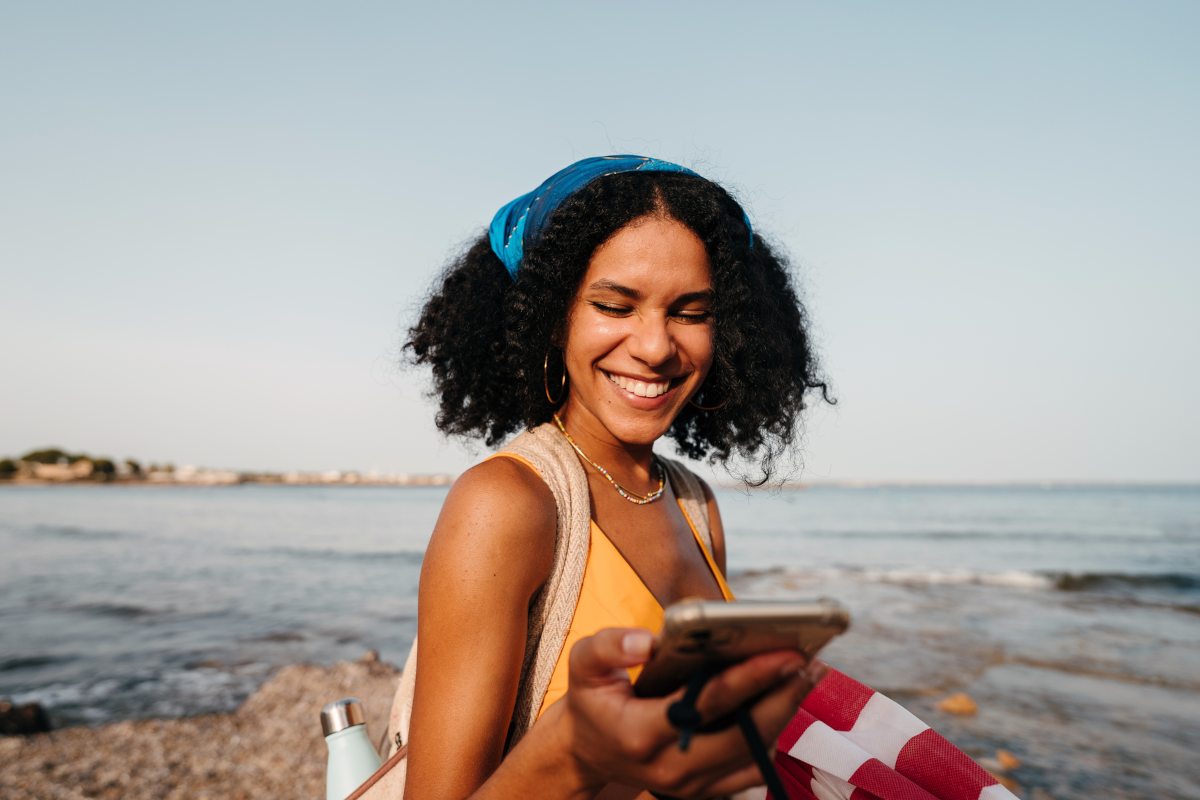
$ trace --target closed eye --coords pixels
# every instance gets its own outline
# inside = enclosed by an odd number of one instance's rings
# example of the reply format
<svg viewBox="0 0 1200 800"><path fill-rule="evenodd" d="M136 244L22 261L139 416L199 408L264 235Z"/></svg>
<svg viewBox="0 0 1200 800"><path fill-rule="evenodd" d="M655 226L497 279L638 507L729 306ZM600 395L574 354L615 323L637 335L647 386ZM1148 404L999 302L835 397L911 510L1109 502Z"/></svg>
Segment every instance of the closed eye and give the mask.
<svg viewBox="0 0 1200 800"><path fill-rule="evenodd" d="M711 310L705 309L682 309L671 312L670 316L677 320L686 324L696 324L708 321L713 315ZM615 305L599 301L588 301L590 305L603 314L615 317L625 317L633 313L633 309L627 306Z"/></svg>
<svg viewBox="0 0 1200 800"><path fill-rule="evenodd" d="M632 313L632 309L628 307L612 305L596 301L589 301L592 306L602 313L611 316L625 316Z"/></svg>

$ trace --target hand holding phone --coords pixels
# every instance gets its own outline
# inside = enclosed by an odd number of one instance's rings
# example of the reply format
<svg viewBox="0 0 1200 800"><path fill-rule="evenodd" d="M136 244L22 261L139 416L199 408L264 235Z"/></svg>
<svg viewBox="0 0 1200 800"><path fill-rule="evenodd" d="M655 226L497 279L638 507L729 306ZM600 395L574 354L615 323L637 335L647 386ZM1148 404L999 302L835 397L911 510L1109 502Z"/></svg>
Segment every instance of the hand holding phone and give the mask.
<svg viewBox="0 0 1200 800"><path fill-rule="evenodd" d="M822 647L849 627L849 614L842 606L831 600L803 601L770 600L716 601L687 600L672 605L665 611L663 628L655 645L651 660L646 664L634 685L634 694L643 697L660 697L675 691L699 671L714 673L759 653L781 649L800 650L810 661Z"/></svg>

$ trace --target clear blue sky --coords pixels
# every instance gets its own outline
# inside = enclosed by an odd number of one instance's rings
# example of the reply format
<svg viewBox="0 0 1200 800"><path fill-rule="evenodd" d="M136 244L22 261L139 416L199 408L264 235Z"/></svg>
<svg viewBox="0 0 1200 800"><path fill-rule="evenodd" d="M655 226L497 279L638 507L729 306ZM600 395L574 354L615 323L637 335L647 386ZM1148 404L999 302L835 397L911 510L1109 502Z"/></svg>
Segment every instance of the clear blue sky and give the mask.
<svg viewBox="0 0 1200 800"><path fill-rule="evenodd" d="M812 311L823 360L841 403L812 417L805 446L805 477L919 480L1089 479L1200 480L1200 263L1200 5L1191 2L825 3L592 2L528 4L7 2L0 6L0 312L7 341L0 351L0 455L52 444L120 457L242 468L459 470L476 456L434 433L425 374L395 369L401 332L437 270L504 203L576 157L636 151L685 163L732 188L760 229L790 252Z"/></svg>

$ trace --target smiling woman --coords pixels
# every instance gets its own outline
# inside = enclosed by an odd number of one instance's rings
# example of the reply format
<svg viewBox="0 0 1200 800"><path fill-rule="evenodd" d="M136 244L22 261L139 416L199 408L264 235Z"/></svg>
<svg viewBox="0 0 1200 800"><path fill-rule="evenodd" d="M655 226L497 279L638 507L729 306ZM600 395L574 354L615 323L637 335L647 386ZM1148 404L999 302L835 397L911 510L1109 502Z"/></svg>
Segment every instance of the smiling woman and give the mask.
<svg viewBox="0 0 1200 800"><path fill-rule="evenodd" d="M583 277L582 286L569 311L563 352L570 388L560 415L579 435L625 443L651 444L663 434L707 377L713 358L712 304L713 297L707 253L702 242L689 228L670 218L648 215L627 224L596 250Z"/></svg>
<svg viewBox="0 0 1200 800"><path fill-rule="evenodd" d="M787 264L761 236L752 232L743 209L722 187L678 167L675 171L620 171L593 173L591 181L573 188L548 215L543 207L548 193L529 192L524 227L511 203L500 211L489 235L480 236L447 270L428 299L405 347L416 363L431 366L439 405L437 426L447 434L482 438L493 447L514 433L550 421L558 401L563 370L562 350L568 315L575 305L594 254L625 226L648 217L672 220L687 228L703 246L709 272L711 326L714 348L711 376L674 420L668 434L686 456L725 462L733 455L742 456L756 468L755 484L770 479L775 459L790 448L809 390L824 391L808 336L806 315L793 289ZM630 308L627 295L613 291L613 308ZM510 218L508 247L498 229L507 210ZM578 168L573 164L538 187L556 186L555 179Z"/></svg>
<svg viewBox="0 0 1200 800"><path fill-rule="evenodd" d="M513 746L553 709L586 707L554 702L573 693L567 670L573 646L604 628L659 628L664 607L684 597L731 599L724 577L726 542L712 491L681 465L654 453L654 445L667 435L685 455L724 462L734 454L753 461L761 483L771 476L775 459L791 447L809 390L826 388L818 378L803 313L785 267L728 192L683 167L639 156L613 156L574 163L498 212L489 232L451 265L425 306L406 346L415 362L431 366L439 400L438 427L448 434L483 437L491 446L524 429L506 448L462 475L448 496L424 558L419 595L418 640L409 667L411 698L401 692L394 721L409 748L407 797L462 797L481 787ZM693 755L667 786L729 787L749 761L700 761ZM645 788L663 788L643 772L615 767L605 772L606 796L634 796ZM645 739L646 731L622 730L614 723L599 726L614 744Z"/></svg>

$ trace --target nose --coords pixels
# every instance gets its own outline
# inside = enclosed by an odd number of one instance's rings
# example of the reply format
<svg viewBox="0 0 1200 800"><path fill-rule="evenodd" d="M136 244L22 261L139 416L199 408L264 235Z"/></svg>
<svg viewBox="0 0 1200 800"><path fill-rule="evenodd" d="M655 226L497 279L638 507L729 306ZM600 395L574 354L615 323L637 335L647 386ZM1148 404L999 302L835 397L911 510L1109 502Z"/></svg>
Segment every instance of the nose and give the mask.
<svg viewBox="0 0 1200 800"><path fill-rule="evenodd" d="M652 367L656 367L674 358L677 352L677 346L668 326L668 318L664 315L648 315L640 318L628 341L628 349L634 358Z"/></svg>

